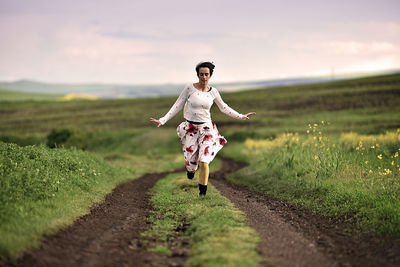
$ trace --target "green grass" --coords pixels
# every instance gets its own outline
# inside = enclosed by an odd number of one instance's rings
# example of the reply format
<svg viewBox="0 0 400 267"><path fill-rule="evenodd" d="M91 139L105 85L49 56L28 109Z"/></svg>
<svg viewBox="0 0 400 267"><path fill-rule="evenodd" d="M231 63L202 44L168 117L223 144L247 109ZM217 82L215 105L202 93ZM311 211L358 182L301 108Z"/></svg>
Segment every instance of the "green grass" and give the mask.
<svg viewBox="0 0 400 267"><path fill-rule="evenodd" d="M310 134L302 135L291 134L279 136L275 139L259 140L248 139L245 144L237 144L224 151L224 155L249 162L249 166L235 173L228 176L229 180L304 207L319 214L348 219L358 224L363 231L384 234L391 236L400 237L400 162L398 154L400 154L400 132L394 132L383 135L363 136L355 134L348 134L341 137L332 135L326 137L320 126L316 127L310 126Z"/></svg>
<svg viewBox="0 0 400 267"><path fill-rule="evenodd" d="M43 146L32 146L20 147L16 145L0 142L1 161L0 166L1 185L0 190L1 223L0 232L2 237L0 241L0 256L14 256L28 247L38 245L38 239L42 235L72 222L74 218L85 213L94 202L102 199L117 184L125 180L130 176L128 172L111 166L98 157L78 150L57 149L53 150Z"/></svg>
<svg viewBox="0 0 400 267"><path fill-rule="evenodd" d="M176 154L163 154L156 158L150 158L138 155L125 158L120 154L113 154L119 157L106 161L97 155L79 150L62 148L51 149L43 145L39 146L29 146L21 147L15 144L0 142L0 237L0 257L16 257L24 250L30 247L38 246L40 238L43 234L53 233L60 228L73 223L76 218L87 213L93 204L100 201L119 184L148 172L164 171L174 169L183 165L183 160Z"/></svg>
<svg viewBox="0 0 400 267"><path fill-rule="evenodd" d="M171 174L158 182L152 191L154 195L151 200L155 209L151 217L153 223L152 228L142 235L150 237L156 236L165 242L159 245L153 250L169 254L168 245L173 242L177 229L184 224L188 225L186 231L182 233L190 242L190 256L186 266L259 266L261 259L257 252L258 236L253 229L245 225L245 217L240 211L236 209L230 201L223 197L219 193L212 185L208 186L207 196L203 198L198 196L198 186L196 181L188 180L185 174Z"/></svg>
<svg viewBox="0 0 400 267"><path fill-rule="evenodd" d="M312 121L329 120L335 128L333 131L378 132L384 129L392 129L400 126L400 108L398 104L400 100L400 74L359 79L317 84L270 88L232 93L222 93L223 100L233 108L241 112L257 111L257 115L248 121L237 121L221 113L215 105L212 109L213 119L219 126L221 130L233 131L240 130L254 132L263 137L287 131L300 131L303 127L305 122ZM177 97L165 97L161 98L119 99L108 100L59 102L55 101L21 101L12 102L0 100L0 114L5 115L0 117L0 134L22 134L41 133L48 134L53 128L77 128L81 130L88 131L95 129L115 131L125 129L154 127L153 123L148 122L150 117L160 117L164 115L175 101ZM182 112L162 127L172 130L182 119ZM366 122L371 115L374 119Z"/></svg>
<svg viewBox="0 0 400 267"><path fill-rule="evenodd" d="M33 93L21 92L3 89L0 89L0 101L5 102L23 101L27 101L36 100L34 101L41 100L39 101L48 100L55 100L60 95L45 94Z"/></svg>

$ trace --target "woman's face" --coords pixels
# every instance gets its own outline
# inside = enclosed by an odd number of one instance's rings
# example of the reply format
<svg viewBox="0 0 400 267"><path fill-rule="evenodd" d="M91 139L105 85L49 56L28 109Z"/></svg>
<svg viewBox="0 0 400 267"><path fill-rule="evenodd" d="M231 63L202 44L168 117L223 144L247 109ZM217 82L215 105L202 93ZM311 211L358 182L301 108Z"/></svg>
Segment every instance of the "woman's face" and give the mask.
<svg viewBox="0 0 400 267"><path fill-rule="evenodd" d="M199 69L199 75L198 73L199 82L203 83L207 83L209 81L210 77L210 72L209 68L205 67L203 67Z"/></svg>

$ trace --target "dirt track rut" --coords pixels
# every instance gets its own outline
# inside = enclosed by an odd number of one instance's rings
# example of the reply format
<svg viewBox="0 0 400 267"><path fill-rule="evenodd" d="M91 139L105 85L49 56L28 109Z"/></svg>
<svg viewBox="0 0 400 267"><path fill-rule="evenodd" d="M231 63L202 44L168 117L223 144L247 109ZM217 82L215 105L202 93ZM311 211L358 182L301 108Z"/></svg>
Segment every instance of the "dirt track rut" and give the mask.
<svg viewBox="0 0 400 267"><path fill-rule="evenodd" d="M225 178L226 174L243 167L246 165L224 158L222 169L210 175L210 182L239 209L245 213L249 225L257 231L261 238L259 249L262 256L266 259L265 266L400 266L400 241L394 239L377 236L361 235L356 237L347 230L356 228L355 226L333 218L323 218L308 211L274 198L228 182Z"/></svg>
<svg viewBox="0 0 400 267"><path fill-rule="evenodd" d="M26 252L23 256L15 261L0 261L0 265L11 266L134 266L173 265L177 266L183 265L186 258L185 253L177 253L169 257L148 251L147 247L142 240L140 233L146 230L148 226L147 219L151 208L149 191L157 181L171 172L163 172L165 173L147 174L130 182L121 185L114 189L112 193L108 195L104 201L91 208L90 213L80 218L71 226L58 232L54 235L45 237L40 248Z"/></svg>

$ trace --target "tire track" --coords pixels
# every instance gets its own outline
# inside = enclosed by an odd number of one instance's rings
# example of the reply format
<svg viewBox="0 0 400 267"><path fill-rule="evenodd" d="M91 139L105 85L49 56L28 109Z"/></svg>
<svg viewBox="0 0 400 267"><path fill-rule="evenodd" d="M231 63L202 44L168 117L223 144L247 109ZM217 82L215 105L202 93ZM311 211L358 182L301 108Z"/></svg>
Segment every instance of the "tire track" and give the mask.
<svg viewBox="0 0 400 267"><path fill-rule="evenodd" d="M106 197L104 201L92 207L90 213L76 220L72 226L59 230L56 234L44 237L40 248L28 251L21 257L15 260L0 260L0 266L130 266L143 266L164 265L182 266L187 258L181 247L177 248L179 252L174 254L174 247L170 256L148 251L149 242L155 244L158 240L145 240L139 235L149 227L147 219L152 208L148 192L158 180L171 173L184 171L182 169L177 171L147 174L132 181L119 185ZM187 247L189 242L183 242Z"/></svg>
<svg viewBox="0 0 400 267"><path fill-rule="evenodd" d="M358 230L356 226L349 223L345 223L339 218L327 218L318 216L306 210L277 199L231 183L225 179L225 175L247 165L228 159L223 159L223 165L221 169L210 176L210 182L239 209L247 215L249 225L257 231L261 238L259 250L265 261L265 266L389 266L400 266L400 241L392 238L362 234L354 237L349 230Z"/></svg>

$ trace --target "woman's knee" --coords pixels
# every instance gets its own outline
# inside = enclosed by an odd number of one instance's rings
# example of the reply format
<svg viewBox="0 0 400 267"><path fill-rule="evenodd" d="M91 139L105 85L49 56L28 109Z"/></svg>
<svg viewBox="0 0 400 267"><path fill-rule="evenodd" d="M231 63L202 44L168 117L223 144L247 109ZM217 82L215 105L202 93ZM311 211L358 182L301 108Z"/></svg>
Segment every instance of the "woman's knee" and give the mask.
<svg viewBox="0 0 400 267"><path fill-rule="evenodd" d="M200 167L208 167L208 163L204 162L199 162Z"/></svg>

